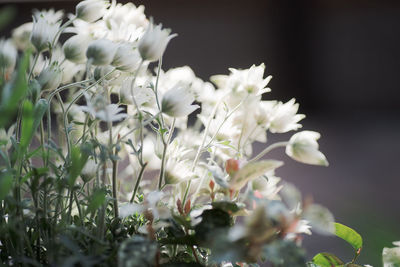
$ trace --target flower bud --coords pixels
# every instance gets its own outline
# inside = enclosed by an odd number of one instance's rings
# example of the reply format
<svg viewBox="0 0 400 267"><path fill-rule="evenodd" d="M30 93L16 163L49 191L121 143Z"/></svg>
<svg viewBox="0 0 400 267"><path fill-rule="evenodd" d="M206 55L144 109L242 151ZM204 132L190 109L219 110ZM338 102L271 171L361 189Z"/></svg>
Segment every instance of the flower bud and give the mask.
<svg viewBox="0 0 400 267"><path fill-rule="evenodd" d="M85 62L86 58L86 57L85 53L88 47L90 41L90 37L78 34L73 36L66 41L63 46L63 51L66 59L75 63L81 63Z"/></svg>
<svg viewBox="0 0 400 267"><path fill-rule="evenodd" d="M113 60L111 64L117 68L118 70L127 72L131 72L135 71L138 67L140 63L141 60L140 55L137 49L134 49L131 45L127 44L120 44L117 49Z"/></svg>
<svg viewBox="0 0 400 267"><path fill-rule="evenodd" d="M57 41L58 36L57 36L60 25L60 21L59 23L51 23L46 20L43 16L38 16L38 18L34 17L33 20L33 26L30 38L30 40L34 47L36 48L37 52L41 52L47 50L53 43Z"/></svg>
<svg viewBox="0 0 400 267"><path fill-rule="evenodd" d="M117 48L117 46L112 42L106 39L100 39L94 41L90 43L86 52L86 57L90 60L93 65L109 65L112 61L116 52Z"/></svg>
<svg viewBox="0 0 400 267"><path fill-rule="evenodd" d="M303 131L293 135L290 139L286 147L286 154L295 160L303 163L315 165L319 165L328 166L328 162L324 154L319 151L319 146L317 142L321 135L317 132L311 131Z"/></svg>
<svg viewBox="0 0 400 267"><path fill-rule="evenodd" d="M237 160L230 158L232 159L228 159L226 162L225 168L227 173L230 175L232 175L238 171L240 167L239 166L239 160Z"/></svg>
<svg viewBox="0 0 400 267"><path fill-rule="evenodd" d="M93 22L101 18L105 13L109 5L109 1L103 0L86 0L77 4L76 9L76 17L85 21L89 22Z"/></svg>
<svg viewBox="0 0 400 267"><path fill-rule="evenodd" d="M175 87L170 90L166 92L162 99L162 104L161 111L166 114L173 117L180 117L187 116L199 107L199 105L192 105L193 101L195 100L193 95L189 91L182 87Z"/></svg>
<svg viewBox="0 0 400 267"><path fill-rule="evenodd" d="M37 79L41 87L41 90L53 90L57 88L60 84L62 80L63 74L57 62L54 62L54 63L43 70L42 71L39 75Z"/></svg>
<svg viewBox="0 0 400 267"><path fill-rule="evenodd" d="M170 31L169 29L163 29L161 24L157 25L154 29L154 25L151 23L147 29L144 35L139 42L139 51L141 55L144 60L155 61L159 60L163 54L170 40L178 35L176 34L169 35Z"/></svg>
<svg viewBox="0 0 400 267"><path fill-rule="evenodd" d="M6 40L2 39L0 41L0 68L1 68L8 71L9 70L13 70L15 66L16 62L17 55L17 51L13 44L12 44L10 40Z"/></svg>

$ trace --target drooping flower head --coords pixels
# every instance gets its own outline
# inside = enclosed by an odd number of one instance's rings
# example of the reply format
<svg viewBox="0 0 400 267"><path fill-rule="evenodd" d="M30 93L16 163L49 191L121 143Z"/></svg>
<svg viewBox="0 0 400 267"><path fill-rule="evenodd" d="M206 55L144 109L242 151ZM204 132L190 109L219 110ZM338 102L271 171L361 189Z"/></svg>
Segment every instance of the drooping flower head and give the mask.
<svg viewBox="0 0 400 267"><path fill-rule="evenodd" d="M62 80L63 76L63 72L57 62L54 62L54 63L44 69L39 75L37 79L39 83L41 86L41 90L53 90L57 88L60 84Z"/></svg>
<svg viewBox="0 0 400 267"><path fill-rule="evenodd" d="M86 57L90 60L93 65L107 65L111 64L112 61L117 50L117 46L114 43L107 39L100 39L94 41L90 43L86 52Z"/></svg>
<svg viewBox="0 0 400 267"><path fill-rule="evenodd" d="M180 117L187 116L199 107L199 105L192 105L193 101L195 100L193 95L184 88L182 87L174 87L165 93L162 99L161 111L166 114L173 117Z"/></svg>
<svg viewBox="0 0 400 267"><path fill-rule="evenodd" d="M85 54L91 39L90 37L85 35L79 34L77 34L68 39L63 45L63 51L66 59L72 62L77 63L81 63L85 62L86 58Z"/></svg>
<svg viewBox="0 0 400 267"><path fill-rule="evenodd" d="M109 5L109 1L103 0L85 0L81 2L76 6L76 17L85 21L89 22L93 22L101 18L105 13Z"/></svg>
<svg viewBox="0 0 400 267"><path fill-rule="evenodd" d="M162 25L160 24L155 27L151 22L144 35L139 42L139 51L141 55L144 60L153 61L158 61L162 56L170 40L178 35L176 34L170 35L170 29L162 29Z"/></svg>
<svg viewBox="0 0 400 267"><path fill-rule="evenodd" d="M303 163L315 165L319 165L328 166L328 162L324 154L319 151L319 146L317 142L321 135L317 132L311 131L303 131L293 135L290 139L288 144L286 147L286 154L295 160Z"/></svg>
<svg viewBox="0 0 400 267"><path fill-rule="evenodd" d="M51 47L51 45L57 41L58 37L58 33L61 22L54 23L50 22L42 15L40 16L34 16L33 21L33 26L30 38L31 42L38 52L44 51Z"/></svg>

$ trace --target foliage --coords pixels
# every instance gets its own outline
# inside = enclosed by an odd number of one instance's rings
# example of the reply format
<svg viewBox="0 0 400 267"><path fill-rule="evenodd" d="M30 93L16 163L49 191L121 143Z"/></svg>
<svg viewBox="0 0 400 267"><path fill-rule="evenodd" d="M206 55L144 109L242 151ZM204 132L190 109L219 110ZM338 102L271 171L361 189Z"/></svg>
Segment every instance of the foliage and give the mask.
<svg viewBox="0 0 400 267"><path fill-rule="evenodd" d="M33 23L27 23L14 30L11 39L0 41L0 252L1 265L26 266L184 266L256 266L262 262L269 262L277 266L354 266L362 246L362 239L355 231L341 224L335 223L329 209L303 198L294 186L283 182L274 173L284 162L264 158L271 150L282 147L292 159L309 164L327 166L328 162L318 147L319 133L311 131L297 132L290 140L268 145L258 155L253 155L252 147L256 142L265 144L267 132L284 133L299 130L304 114L297 114L299 105L293 99L285 103L273 100L263 100L271 76L264 78L265 64L242 70L230 68L230 74L210 77L213 84L197 78L188 66L162 71L162 56L168 44L176 35L147 19L143 7L100 0L84 0L77 5L75 14L65 15L62 11L46 10L34 12ZM355 248L355 256L348 264L331 253L319 253L309 263L301 246L302 236L312 231L323 234L336 234ZM396 247L385 254L388 261L396 262L397 252ZM0 28L10 18L1 15ZM64 43L58 42L61 34L69 38ZM158 64L154 72L151 64Z"/></svg>

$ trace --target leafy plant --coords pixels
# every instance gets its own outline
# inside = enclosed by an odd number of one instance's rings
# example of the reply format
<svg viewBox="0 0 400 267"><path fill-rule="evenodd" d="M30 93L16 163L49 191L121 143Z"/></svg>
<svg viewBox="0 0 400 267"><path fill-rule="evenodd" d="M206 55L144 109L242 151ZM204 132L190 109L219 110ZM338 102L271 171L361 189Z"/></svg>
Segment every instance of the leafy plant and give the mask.
<svg viewBox="0 0 400 267"><path fill-rule="evenodd" d="M360 235L346 226L334 222L333 216L327 208L303 199L295 187L275 176L275 172L284 162L264 158L272 149L283 148L289 157L302 163L327 166L328 162L318 145L319 133L312 131L294 133L290 139L267 146L256 156L251 149L256 142L267 143L266 132L283 133L299 130L304 114L297 114L299 105L293 99L285 103L273 100L263 100L263 95L271 91L267 86L271 76L264 77L265 64L244 69L230 69L230 74L211 76L212 84L198 79L188 66L162 71L162 57L167 46L176 35L147 19L143 7L100 0L85 0L76 5L76 13L66 16L62 11L46 10L33 12L33 21L16 28L10 40L0 40L0 265L25 266L255 266L264 261L277 266L354 266L363 244ZM312 231L323 234L335 234L352 245L356 252L349 264L330 253L319 253L309 263L301 246L302 236ZM385 251L384 260L397 263L397 252L396 248ZM64 42L60 43L60 35L74 33ZM8 20L7 16L0 15L0 28Z"/></svg>

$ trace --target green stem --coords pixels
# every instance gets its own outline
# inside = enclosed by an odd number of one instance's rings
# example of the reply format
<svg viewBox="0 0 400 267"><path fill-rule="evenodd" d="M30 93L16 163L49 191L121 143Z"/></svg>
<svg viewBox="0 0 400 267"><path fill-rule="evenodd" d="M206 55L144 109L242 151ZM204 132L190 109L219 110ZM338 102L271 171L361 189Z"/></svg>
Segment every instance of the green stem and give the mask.
<svg viewBox="0 0 400 267"><path fill-rule="evenodd" d="M130 200L130 203L133 203L134 200L138 189L139 185L144 173L144 171L148 163L146 161L141 167L141 169L138 176L134 189L133 194Z"/></svg>
<svg viewBox="0 0 400 267"><path fill-rule="evenodd" d="M40 52L38 52L37 54L36 52L34 59L33 64L29 73L28 77L28 81L30 80L33 74L34 69L37 63L38 59L40 55Z"/></svg>
<svg viewBox="0 0 400 267"><path fill-rule="evenodd" d="M262 151L257 155L250 160L249 159L248 163L256 161L260 159L265 155L274 149L280 147L284 147L289 143L287 142L278 142L269 146Z"/></svg>
<svg viewBox="0 0 400 267"><path fill-rule="evenodd" d="M158 190L161 190L162 182L164 180L165 172L165 164L167 148L171 140L175 126L176 119L174 118L171 125L170 130L168 134L167 141L164 141L164 137L162 135L161 138L163 141L163 145L164 145L163 149L163 153L162 155L160 172L159 177Z"/></svg>
<svg viewBox="0 0 400 267"><path fill-rule="evenodd" d="M116 160L112 160L112 167L113 165L112 174L112 185L114 205L114 214L115 218L118 218L119 216L118 204L117 187L117 179L118 161Z"/></svg>

